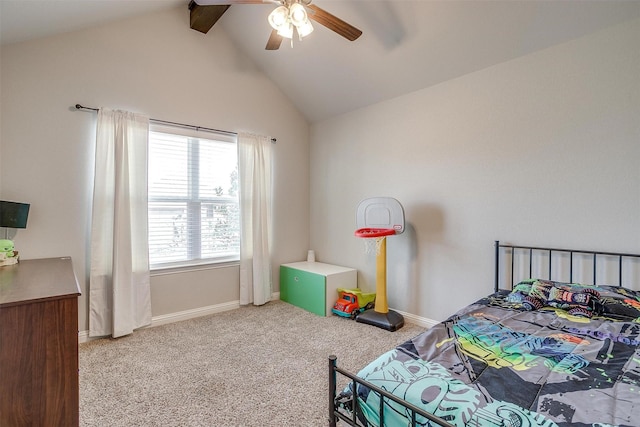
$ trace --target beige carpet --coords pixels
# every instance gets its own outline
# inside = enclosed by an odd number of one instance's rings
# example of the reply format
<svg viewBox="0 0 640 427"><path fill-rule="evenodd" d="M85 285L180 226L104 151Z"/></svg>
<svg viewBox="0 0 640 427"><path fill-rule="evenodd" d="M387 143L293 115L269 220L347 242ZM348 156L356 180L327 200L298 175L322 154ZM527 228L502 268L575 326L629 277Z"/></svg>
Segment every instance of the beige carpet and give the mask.
<svg viewBox="0 0 640 427"><path fill-rule="evenodd" d="M326 426L328 417L328 355L335 354L338 358L338 365L355 372L383 352L421 332L424 328L408 324L395 333L335 316L323 318L283 302L275 301L261 307L247 306L239 309L186 321L138 331L132 335L115 340L98 340L80 345L80 426L118 426Z"/></svg>

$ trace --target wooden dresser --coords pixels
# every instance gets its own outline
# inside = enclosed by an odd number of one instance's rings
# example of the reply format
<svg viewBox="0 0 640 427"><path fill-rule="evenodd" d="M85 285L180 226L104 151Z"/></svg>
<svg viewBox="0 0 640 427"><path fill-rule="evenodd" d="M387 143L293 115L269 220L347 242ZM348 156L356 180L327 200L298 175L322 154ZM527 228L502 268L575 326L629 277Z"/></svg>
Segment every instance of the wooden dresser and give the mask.
<svg viewBox="0 0 640 427"><path fill-rule="evenodd" d="M0 427L46 426L79 426L78 334L78 298L80 291L73 269L71 257L19 261L16 265L0 267Z"/></svg>

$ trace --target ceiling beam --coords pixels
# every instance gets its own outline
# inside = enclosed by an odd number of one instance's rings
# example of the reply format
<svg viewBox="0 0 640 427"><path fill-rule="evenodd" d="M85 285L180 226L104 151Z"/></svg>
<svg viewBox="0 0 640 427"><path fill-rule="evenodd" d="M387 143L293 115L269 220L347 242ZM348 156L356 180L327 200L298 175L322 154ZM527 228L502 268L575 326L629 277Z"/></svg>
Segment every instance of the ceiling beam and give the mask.
<svg viewBox="0 0 640 427"><path fill-rule="evenodd" d="M206 34L230 6L229 4L225 5L215 5L203 6L199 5L193 0L189 3L190 15L190 28Z"/></svg>

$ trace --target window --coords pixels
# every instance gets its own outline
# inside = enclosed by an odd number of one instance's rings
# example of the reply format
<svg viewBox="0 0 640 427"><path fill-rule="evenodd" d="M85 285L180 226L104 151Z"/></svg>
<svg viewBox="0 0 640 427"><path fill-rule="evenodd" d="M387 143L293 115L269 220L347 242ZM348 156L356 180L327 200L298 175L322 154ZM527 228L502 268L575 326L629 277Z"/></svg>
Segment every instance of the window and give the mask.
<svg viewBox="0 0 640 427"><path fill-rule="evenodd" d="M149 136L148 191L149 201L149 252L151 268L168 267L239 260L240 246L240 226L239 215L237 153L236 139L222 134L212 134L209 140L189 130L152 126Z"/></svg>

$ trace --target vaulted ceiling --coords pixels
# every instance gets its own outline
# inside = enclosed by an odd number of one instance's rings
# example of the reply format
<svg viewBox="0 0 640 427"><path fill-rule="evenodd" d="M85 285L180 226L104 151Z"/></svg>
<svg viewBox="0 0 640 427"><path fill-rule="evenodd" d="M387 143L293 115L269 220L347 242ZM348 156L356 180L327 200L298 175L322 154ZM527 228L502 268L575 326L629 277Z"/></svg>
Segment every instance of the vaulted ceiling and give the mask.
<svg viewBox="0 0 640 427"><path fill-rule="evenodd" d="M302 41L294 40L292 48L286 39L278 51L266 51L265 46L271 30L266 17L276 7L272 4L233 4L205 37L215 37L218 31L224 30L239 48L253 60L297 106L310 122L315 122L368 105L424 88L633 19L640 20L640 0L494 0L314 0L315 4L363 31L363 35L352 43L317 23L313 33ZM119 1L93 0L0 0L0 37L3 44L81 29L109 21L168 8L188 7L189 0ZM186 13L185 26L190 25Z"/></svg>

